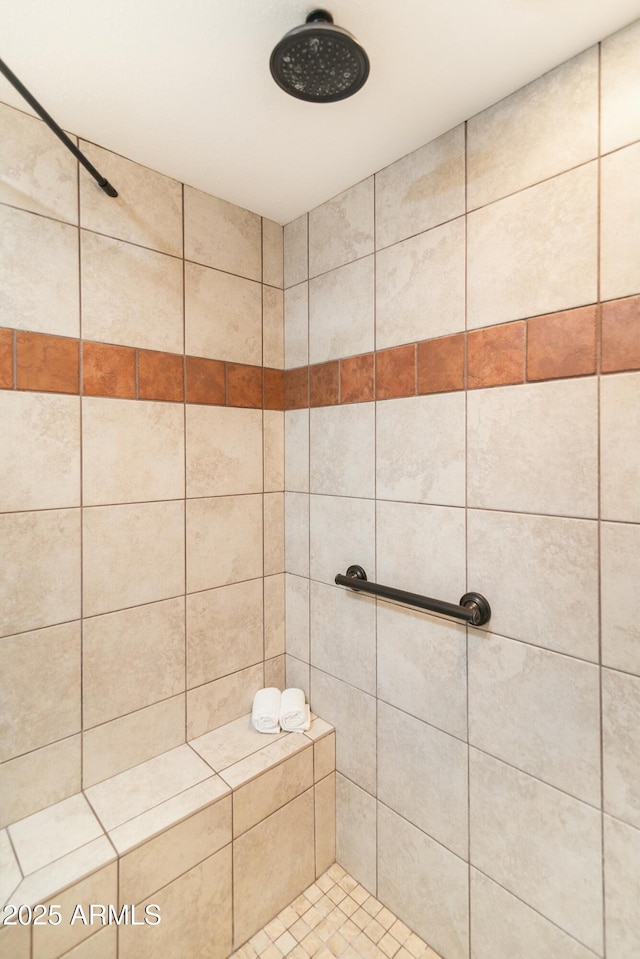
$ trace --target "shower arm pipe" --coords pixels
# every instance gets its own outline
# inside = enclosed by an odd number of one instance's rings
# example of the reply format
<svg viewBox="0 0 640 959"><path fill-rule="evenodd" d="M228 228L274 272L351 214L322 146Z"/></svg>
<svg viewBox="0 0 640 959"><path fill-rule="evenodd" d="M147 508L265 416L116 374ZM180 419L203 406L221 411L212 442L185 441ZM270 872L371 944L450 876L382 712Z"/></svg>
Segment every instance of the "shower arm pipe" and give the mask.
<svg viewBox="0 0 640 959"><path fill-rule="evenodd" d="M4 61L0 58L0 71L54 133L74 155L85 168L94 178L105 193L111 197L117 197L118 193L105 177L103 177L41 105L9 68Z"/></svg>
<svg viewBox="0 0 640 959"><path fill-rule="evenodd" d="M464 621L473 626L482 626L489 621L491 614L490 605L484 596L475 592L470 592L463 595L458 605L368 581L365 570L361 566L353 565L348 567L346 575L340 574L335 575L335 583L352 589L410 605L433 612L438 613Z"/></svg>

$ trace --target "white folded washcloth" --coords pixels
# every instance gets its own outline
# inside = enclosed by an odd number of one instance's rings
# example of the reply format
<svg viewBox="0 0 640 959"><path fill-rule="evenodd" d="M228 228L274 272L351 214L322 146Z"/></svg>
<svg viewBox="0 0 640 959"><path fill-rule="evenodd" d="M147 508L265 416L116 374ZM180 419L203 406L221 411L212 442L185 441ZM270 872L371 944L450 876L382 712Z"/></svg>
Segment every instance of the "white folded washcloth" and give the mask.
<svg viewBox="0 0 640 959"><path fill-rule="evenodd" d="M259 690L254 696L252 710L252 724L258 732L272 734L280 732L279 715L280 717L281 695L280 690L274 687L267 687Z"/></svg>
<svg viewBox="0 0 640 959"><path fill-rule="evenodd" d="M280 726L284 731L297 732L302 733L310 728L310 711L309 707L305 702L305 695L303 689L293 688L288 688L282 693L280 705Z"/></svg>

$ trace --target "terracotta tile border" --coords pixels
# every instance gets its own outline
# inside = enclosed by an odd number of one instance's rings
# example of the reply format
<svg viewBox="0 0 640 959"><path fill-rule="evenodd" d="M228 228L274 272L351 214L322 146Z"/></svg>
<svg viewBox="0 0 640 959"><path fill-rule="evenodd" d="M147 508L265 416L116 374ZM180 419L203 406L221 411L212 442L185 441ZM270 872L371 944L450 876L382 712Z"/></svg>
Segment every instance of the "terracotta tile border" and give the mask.
<svg viewBox="0 0 640 959"><path fill-rule="evenodd" d="M10 329L0 329L0 389L13 389L14 383L14 371L13 367L14 347L14 331Z"/></svg>
<svg viewBox="0 0 640 959"><path fill-rule="evenodd" d="M310 366L284 370L89 341L0 327L0 390L22 390L239 407L281 411L509 385L596 374L640 370L640 294L614 300L408 344Z"/></svg>
<svg viewBox="0 0 640 959"><path fill-rule="evenodd" d="M79 343L77 339L45 334L16 331L16 389L22 390L78 394L80 390L80 382Z"/></svg>
<svg viewBox="0 0 640 959"><path fill-rule="evenodd" d="M429 341L424 341L418 344L418 394L428 394L463 390L465 385L465 333L460 333Z"/></svg>
<svg viewBox="0 0 640 959"><path fill-rule="evenodd" d="M339 361L335 360L311 366L309 370L309 402L311 407L338 405L340 401L340 376Z"/></svg>
<svg viewBox="0 0 640 959"><path fill-rule="evenodd" d="M534 318L527 321L527 379L531 381L594 374L597 367L597 306L591 306L568 311Z"/></svg>
<svg viewBox="0 0 640 959"><path fill-rule="evenodd" d="M137 350L138 399L180 402L184 401L184 359L182 355L145 350Z"/></svg>
<svg viewBox="0 0 640 959"><path fill-rule="evenodd" d="M522 383L524 379L525 349L525 322L517 321L509 324L504 324L468 332L466 336L467 354L467 389Z"/></svg>
<svg viewBox="0 0 640 959"><path fill-rule="evenodd" d="M640 295L611 301L603 303L601 307L601 373L640 369Z"/></svg>
<svg viewBox="0 0 640 959"><path fill-rule="evenodd" d="M375 352L375 385L376 399L380 400L415 396L417 392L417 344L414 343Z"/></svg>
<svg viewBox="0 0 640 959"><path fill-rule="evenodd" d="M132 348L84 341L82 345L82 392L86 396L136 399L136 351Z"/></svg>

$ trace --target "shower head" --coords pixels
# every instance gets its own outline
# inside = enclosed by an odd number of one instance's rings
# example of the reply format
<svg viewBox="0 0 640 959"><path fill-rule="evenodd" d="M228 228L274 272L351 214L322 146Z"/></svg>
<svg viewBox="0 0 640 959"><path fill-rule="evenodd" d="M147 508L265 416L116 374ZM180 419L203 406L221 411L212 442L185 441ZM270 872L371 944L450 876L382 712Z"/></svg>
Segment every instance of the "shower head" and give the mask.
<svg viewBox="0 0 640 959"><path fill-rule="evenodd" d="M369 62L366 52L348 31L334 25L331 14L323 10L315 10L306 17L306 23L289 31L273 50L270 61L270 67L273 78L284 91L292 96L306 101L324 103L345 99L356 93L365 83L369 74Z"/></svg>

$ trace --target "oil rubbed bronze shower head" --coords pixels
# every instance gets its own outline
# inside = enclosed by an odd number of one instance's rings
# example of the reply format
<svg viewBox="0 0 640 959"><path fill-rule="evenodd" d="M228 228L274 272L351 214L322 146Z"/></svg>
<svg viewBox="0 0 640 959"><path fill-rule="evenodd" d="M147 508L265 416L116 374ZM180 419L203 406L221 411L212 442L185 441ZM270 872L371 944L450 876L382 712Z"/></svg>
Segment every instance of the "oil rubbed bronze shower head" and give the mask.
<svg viewBox="0 0 640 959"><path fill-rule="evenodd" d="M367 54L355 38L346 30L335 25L331 14L323 10L315 10L307 16L305 24L289 31L275 47L270 59L270 67L273 78L284 91L292 96L305 101L323 103L346 99L360 90L368 78L370 65Z"/></svg>

